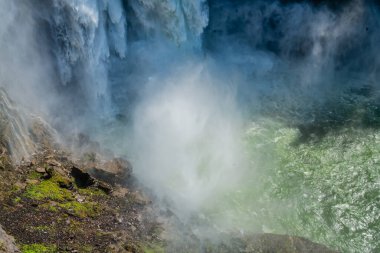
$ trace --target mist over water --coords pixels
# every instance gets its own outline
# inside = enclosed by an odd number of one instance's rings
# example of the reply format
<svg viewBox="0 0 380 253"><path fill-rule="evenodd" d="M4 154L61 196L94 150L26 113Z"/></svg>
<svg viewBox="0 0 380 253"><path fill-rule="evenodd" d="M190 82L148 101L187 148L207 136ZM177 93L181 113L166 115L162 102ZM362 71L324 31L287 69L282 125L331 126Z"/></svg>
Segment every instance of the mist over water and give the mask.
<svg viewBox="0 0 380 253"><path fill-rule="evenodd" d="M204 63L184 67L177 73L172 73L168 80L162 80L159 89L152 88L136 108L133 118L132 142L135 155L134 165L136 169L136 175L147 185L154 188L161 197L169 197L169 201L174 203L174 208L180 210L179 214L186 216L198 211L218 194L226 193L238 183L244 166L244 156L241 144L242 118L235 104L233 91L223 90L222 81L211 77ZM220 89L215 89L219 85Z"/></svg>
<svg viewBox="0 0 380 253"><path fill-rule="evenodd" d="M378 158L377 139L380 113L379 94L380 56L379 5L370 1L216 1L78 0L28 1L24 0L0 1L0 84L25 113L40 115L60 132L62 139L85 133L116 154L127 157L133 163L135 176L151 190L162 204L200 235L205 227L216 232L270 232L300 235L347 252L373 252L380 248L379 207L375 197L380 176L376 171ZM339 159L346 156L346 163Z"/></svg>

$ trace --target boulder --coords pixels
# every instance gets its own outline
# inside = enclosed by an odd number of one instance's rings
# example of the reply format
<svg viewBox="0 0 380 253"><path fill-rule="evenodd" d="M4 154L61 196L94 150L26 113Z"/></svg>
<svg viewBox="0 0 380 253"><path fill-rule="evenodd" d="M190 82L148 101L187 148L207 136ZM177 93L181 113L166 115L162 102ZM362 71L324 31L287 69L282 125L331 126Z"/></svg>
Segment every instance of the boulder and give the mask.
<svg viewBox="0 0 380 253"><path fill-rule="evenodd" d="M45 172L46 174L46 169L41 167L37 167L35 170L36 172L44 174Z"/></svg>
<svg viewBox="0 0 380 253"><path fill-rule="evenodd" d="M90 175L99 180L101 180L113 186L117 184L121 185L125 185L132 172L132 167L128 161L120 158L116 158L101 164L96 164L87 170Z"/></svg>
<svg viewBox="0 0 380 253"><path fill-rule="evenodd" d="M16 245L15 244L14 238L6 233L2 228L0 225L0 253L18 253L20 252Z"/></svg>
<svg viewBox="0 0 380 253"><path fill-rule="evenodd" d="M75 180L76 183L79 187L84 188L91 186L95 184L95 180L92 178L90 174L75 166L71 168L71 175Z"/></svg>
<svg viewBox="0 0 380 253"><path fill-rule="evenodd" d="M113 190L112 186L107 183L103 181L98 180L82 169L79 168L74 166L71 170L71 175L75 180L76 183L78 187L82 188L86 188L92 186L97 188L103 191L108 194L110 194Z"/></svg>
<svg viewBox="0 0 380 253"><path fill-rule="evenodd" d="M52 166L61 167L62 166L61 163L60 163L57 161L53 159L50 159L46 161L47 164Z"/></svg>

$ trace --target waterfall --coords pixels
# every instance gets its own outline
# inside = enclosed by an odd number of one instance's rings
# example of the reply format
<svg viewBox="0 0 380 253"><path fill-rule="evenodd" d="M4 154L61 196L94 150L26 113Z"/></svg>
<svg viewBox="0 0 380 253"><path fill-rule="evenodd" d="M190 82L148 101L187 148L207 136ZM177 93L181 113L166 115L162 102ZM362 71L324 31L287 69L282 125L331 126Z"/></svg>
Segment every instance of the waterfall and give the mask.
<svg viewBox="0 0 380 253"><path fill-rule="evenodd" d="M58 69L62 84L65 85L71 82L77 82L81 87L88 100L89 105L97 111L106 111L109 105L108 74L108 64L111 53L116 57L125 58L127 50L126 17L122 7L122 0L107 1L99 0L95 1L91 0L82 0L78 1L68 0L54 0L52 3L51 19L50 23L53 33L55 53L58 64Z"/></svg>
<svg viewBox="0 0 380 253"><path fill-rule="evenodd" d="M95 123L87 118L106 118L119 110L113 101L112 86L122 87L126 85L126 79L123 73L128 73L128 65L134 65L130 55L137 52L127 52L131 47L136 50L133 44L142 41L150 41L154 44L164 41L174 50L185 48L192 50L200 50L202 46L202 33L208 23L208 9L206 0L193 1L189 0L144 1L140 0L129 1L115 0L63 0L41 1L16 0L0 2L2 21L0 25L0 64L0 85L6 89L13 100L29 112L40 114L61 129L77 132ZM65 127L67 121L73 122L71 126ZM117 75L123 76L117 79ZM128 34L129 29L132 33Z"/></svg>
<svg viewBox="0 0 380 253"><path fill-rule="evenodd" d="M172 0L160 1L143 1L139 0L124 2L120 0L55 0L49 3L51 10L48 15L48 19L54 43L54 52L58 67L59 76L62 84L77 83L88 101L89 107L99 114L110 112L111 107L109 84L109 71L112 58L128 60L128 22L127 9L133 16L133 22L138 22L141 27L138 36L153 39L157 36L164 36L178 45L191 44L191 46L201 48L201 37L203 30L207 24L208 18L207 5L204 0L200 1L176 1Z"/></svg>
<svg viewBox="0 0 380 253"><path fill-rule="evenodd" d="M187 0L155 0L151 1L143 0L138 0L136 1L130 1L131 6L136 16L136 21L140 23L143 31L147 37L161 35L167 36L179 45L187 44L188 43L194 47L201 47L201 36L208 23L208 6L206 0L199 0L195 1Z"/></svg>

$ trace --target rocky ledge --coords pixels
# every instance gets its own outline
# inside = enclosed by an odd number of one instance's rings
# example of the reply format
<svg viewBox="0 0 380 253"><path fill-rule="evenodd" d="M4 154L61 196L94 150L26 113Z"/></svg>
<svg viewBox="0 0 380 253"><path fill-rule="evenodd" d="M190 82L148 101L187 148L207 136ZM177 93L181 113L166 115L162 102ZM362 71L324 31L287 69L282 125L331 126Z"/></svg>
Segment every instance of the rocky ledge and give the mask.
<svg viewBox="0 0 380 253"><path fill-rule="evenodd" d="M158 236L160 228L151 213L150 202L134 184L130 176L130 168L127 161L120 159L113 159L103 162L89 160L89 156L84 156L75 162L69 159L69 155L65 152L51 151L47 150L33 156L31 160L14 167L9 164L0 170L0 223L8 233L15 237L18 246L21 251L29 253L40 252L149 252L149 250L162 248L162 242ZM4 248L5 252L16 252L12 237L7 236L0 230L0 251Z"/></svg>

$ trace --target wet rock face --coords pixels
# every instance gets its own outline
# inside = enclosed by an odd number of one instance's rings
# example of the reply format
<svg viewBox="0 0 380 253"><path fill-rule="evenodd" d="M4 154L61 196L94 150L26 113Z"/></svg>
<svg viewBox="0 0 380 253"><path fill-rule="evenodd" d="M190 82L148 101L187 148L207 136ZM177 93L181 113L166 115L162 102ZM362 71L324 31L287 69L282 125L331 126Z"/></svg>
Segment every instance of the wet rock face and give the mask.
<svg viewBox="0 0 380 253"><path fill-rule="evenodd" d="M2 88L0 88L0 147L1 145L0 153L3 154L6 152L12 162L18 162L29 157L33 153L43 148L53 148L54 145L57 145L54 139L55 130L53 129L41 118L28 115L19 108L18 105L13 102L6 91Z"/></svg>
<svg viewBox="0 0 380 253"><path fill-rule="evenodd" d="M119 158L115 158L104 163L95 164L88 169L88 173L97 179L102 180L112 185L120 184L118 185L124 185L130 177L132 172L132 168L131 164L127 161L123 159Z"/></svg>
<svg viewBox="0 0 380 253"><path fill-rule="evenodd" d="M14 240L14 238L10 236L3 230L1 226L0 227L0 253L13 253L20 252L16 246Z"/></svg>
<svg viewBox="0 0 380 253"><path fill-rule="evenodd" d="M34 144L29 135L27 123L24 117L11 100L7 94L4 89L0 88L0 145L5 148L5 149L12 159L13 160L19 160L23 157L27 157L35 148Z"/></svg>

